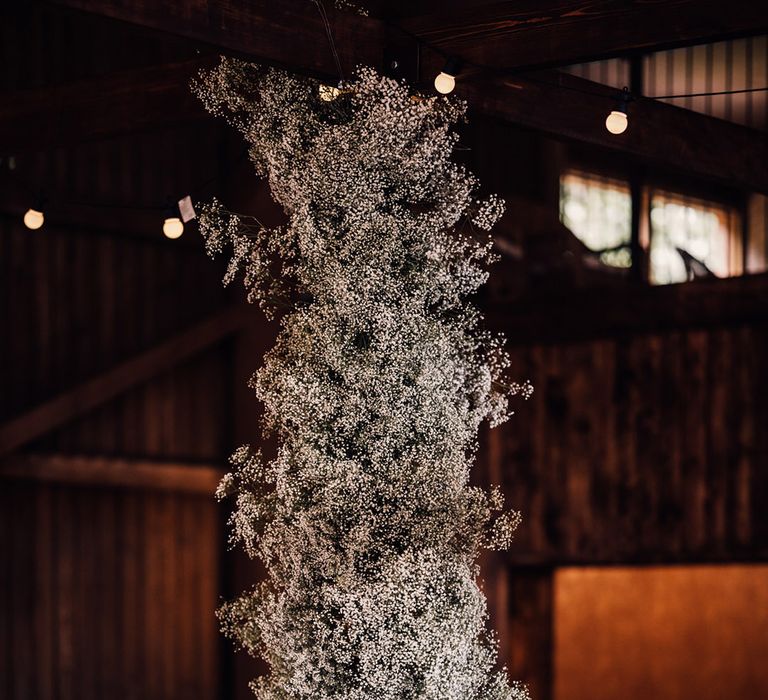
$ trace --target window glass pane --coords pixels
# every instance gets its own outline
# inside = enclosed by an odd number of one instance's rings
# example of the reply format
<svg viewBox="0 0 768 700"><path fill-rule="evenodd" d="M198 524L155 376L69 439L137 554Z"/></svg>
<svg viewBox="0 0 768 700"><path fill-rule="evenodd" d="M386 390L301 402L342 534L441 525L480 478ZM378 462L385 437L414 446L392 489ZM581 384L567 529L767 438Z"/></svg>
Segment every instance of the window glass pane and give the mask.
<svg viewBox="0 0 768 700"><path fill-rule="evenodd" d="M618 267L629 267L631 263L630 245L631 233L631 200L629 188L625 183L595 176L574 172L568 172L561 177L560 209L560 221L568 228L592 251L598 253L601 261L605 264Z"/></svg>
<svg viewBox="0 0 768 700"><path fill-rule="evenodd" d="M653 195L651 202L651 231L650 264L651 283L664 284L683 282L696 277L718 276L725 277L732 273L730 262L731 238L729 212L722 207L708 203L686 200L681 197L662 193Z"/></svg>

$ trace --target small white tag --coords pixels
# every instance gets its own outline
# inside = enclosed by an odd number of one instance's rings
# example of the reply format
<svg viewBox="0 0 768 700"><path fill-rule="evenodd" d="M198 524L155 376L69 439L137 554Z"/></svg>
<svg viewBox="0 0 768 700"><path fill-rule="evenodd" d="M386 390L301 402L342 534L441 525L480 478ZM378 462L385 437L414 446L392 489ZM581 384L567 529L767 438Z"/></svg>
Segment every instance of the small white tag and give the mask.
<svg viewBox="0 0 768 700"><path fill-rule="evenodd" d="M178 203L181 219L185 223L197 217L190 196L184 196Z"/></svg>

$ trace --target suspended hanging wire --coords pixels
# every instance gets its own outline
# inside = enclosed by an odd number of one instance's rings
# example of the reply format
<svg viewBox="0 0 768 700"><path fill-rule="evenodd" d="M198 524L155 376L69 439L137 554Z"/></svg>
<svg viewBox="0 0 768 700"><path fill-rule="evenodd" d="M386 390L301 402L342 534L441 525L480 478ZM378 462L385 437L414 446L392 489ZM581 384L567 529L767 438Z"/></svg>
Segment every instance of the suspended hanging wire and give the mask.
<svg viewBox="0 0 768 700"><path fill-rule="evenodd" d="M765 87L749 88L718 91L700 92L666 95L660 95L646 96L654 99L677 99L699 97L713 96L728 95L768 91L768 86Z"/></svg>
<svg viewBox="0 0 768 700"><path fill-rule="evenodd" d="M340 82L344 80L343 72L339 56L333 34L327 14L322 0L312 0L317 7L322 20L339 77Z"/></svg>

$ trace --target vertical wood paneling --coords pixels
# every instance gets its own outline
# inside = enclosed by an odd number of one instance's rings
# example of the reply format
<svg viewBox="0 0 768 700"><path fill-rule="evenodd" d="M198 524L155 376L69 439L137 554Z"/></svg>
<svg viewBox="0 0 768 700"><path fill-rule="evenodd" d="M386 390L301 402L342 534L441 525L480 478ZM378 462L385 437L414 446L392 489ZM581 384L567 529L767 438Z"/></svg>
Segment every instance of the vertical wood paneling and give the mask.
<svg viewBox="0 0 768 700"><path fill-rule="evenodd" d="M524 563L651 561L721 561L738 552L740 557L759 558L768 550L757 534L762 519L756 506L756 480L765 481L768 458L762 425L768 425L766 402L768 379L759 359L766 327L759 325L630 335L610 339L514 348L512 370L519 378L530 377L536 388L532 400L520 406L517 417L489 436L486 453L488 473L500 475L512 505L525 516L510 553L510 561Z"/></svg>
<svg viewBox="0 0 768 700"><path fill-rule="evenodd" d="M768 270L768 197L764 195L754 194L749 199L747 216L748 230L748 242L746 254L746 273L760 273Z"/></svg>
<svg viewBox="0 0 768 700"><path fill-rule="evenodd" d="M615 390L615 365L616 359L613 343L604 341L595 344L591 367L602 367L605 374L606 381L588 387L587 392L588 400L582 401L586 415L586 422L583 429L589 446L589 468L594 470L594 477L589 480L589 502L600 504L599 519L601 524L595 536L603 539L609 534L607 524L618 520L618 496L614 486L618 469L616 427L617 416L615 411L606 412L602 410L603 406L612 404ZM606 437L602 440L598 437L602 434ZM589 552L594 553L593 545Z"/></svg>
<svg viewBox="0 0 768 700"><path fill-rule="evenodd" d="M645 93L650 96L726 91L766 87L766 55L768 51L768 37L760 36L658 52L644 58L644 79ZM758 129L764 129L768 123L766 111L768 96L762 92L706 96L669 100L672 104Z"/></svg>
<svg viewBox="0 0 768 700"><path fill-rule="evenodd" d="M126 694L128 698L135 699L142 697L147 676L146 654L142 644L146 630L146 617L145 613L147 602L144 586L146 575L146 568L144 564L144 543L147 539L146 515L147 507L147 499L144 493L127 493L124 500L126 517L125 538L127 548L122 559L124 563L124 597L122 603L124 614L124 644L128 661L125 678Z"/></svg>
<svg viewBox="0 0 768 700"><path fill-rule="evenodd" d="M562 430L566 438L563 442L563 449L558 451L558 457L562 462L557 468L557 473L564 486L566 503L564 509L564 520L574 523L575 527L564 528L565 538L564 545L567 551L576 552L581 550L583 533L590 525L585 519L589 516L588 504L590 500L590 474L595 464L591 457L588 414L590 388L587 383L592 362L591 348L580 345L571 349L573 371L561 374L563 381L561 402L563 402L563 419L557 430ZM559 441L553 437L548 441L556 445Z"/></svg>
<svg viewBox="0 0 768 700"><path fill-rule="evenodd" d="M752 351L751 366L753 370L750 380L750 393L754 409L752 415L755 422L754 445L750 452L752 473L750 494L752 518L751 522L752 536L750 542L768 543L768 520L765 516L768 511L768 479L764 476L768 462L768 432L765 428L768 422L765 418L768 414L768 392L765 388L768 384L768 364L765 360L768 355L768 325L763 325L750 334L750 347Z"/></svg>
<svg viewBox="0 0 768 700"><path fill-rule="evenodd" d="M686 549L690 551L700 550L705 545L704 536L706 525L706 480L698 477L705 474L706 464L706 429L705 414L707 403L707 334L698 330L686 334L684 356L682 394L685 398L684 408L680 425L683 433L685 496L683 502L685 511Z"/></svg>
<svg viewBox="0 0 768 700"><path fill-rule="evenodd" d="M552 616L552 573L547 570L517 570L513 568L509 572L509 587L508 654L501 657L507 666L510 678L520 680L526 684L532 697L538 700L551 700L551 680L552 634L553 621Z"/></svg>
<svg viewBox="0 0 768 700"><path fill-rule="evenodd" d="M709 393L707 422L707 481L709 485L706 511L712 545L721 552L729 549L729 531L733 514L729 512L728 504L731 487L729 476L731 471L730 457L732 438L728 433L728 397L733 390L734 372L735 368L731 354L730 333L719 329L709 334L709 357L707 382Z"/></svg>
<svg viewBox="0 0 768 700"><path fill-rule="evenodd" d="M217 648L220 642L218 626L215 616L211 612L217 605L218 580L210 573L219 571L221 543L223 535L219 526L219 515L214 506L201 510L198 528L209 535L198 539L200 570L196 578L197 610L202 611L199 615L201 640L214 640ZM199 666L201 698L214 698L217 692L219 677L218 654L209 647L202 647Z"/></svg>
<svg viewBox="0 0 768 700"><path fill-rule="evenodd" d="M5 560L13 564L0 570L0 654L0 688L3 698L100 700L106 698L212 700L217 697L217 659L219 640L214 614L218 593L217 555L220 533L216 520L218 506L211 497L89 487L84 488L4 481L0 490L0 543Z"/></svg>
<svg viewBox="0 0 768 700"><path fill-rule="evenodd" d="M57 601L57 623L55 631L58 635L59 674L55 681L58 686L58 694L62 699L73 700L79 697L79 689L76 685L77 677L76 659L78 651L75 647L75 616L74 603L76 596L75 570L76 554L75 546L79 533L75 531L76 521L76 511L74 507L75 494L69 489L57 489L56 514L58 524L54 545L56 553L57 578L58 584L56 589Z"/></svg>
<svg viewBox="0 0 768 700"><path fill-rule="evenodd" d="M10 560L6 566L0 566L0 605L3 611L3 615L0 619L0 694L4 697L11 698L13 685L13 634L10 613L12 605L12 583L17 566ZM12 552L13 532L13 513L10 507L10 500L7 493L0 490L0 551L5 553Z"/></svg>
<svg viewBox="0 0 768 700"><path fill-rule="evenodd" d="M198 560L197 551L193 535L197 527L194 503L182 501L177 505L175 529L176 534L175 551L177 558L178 573L176 580L178 595L184 599L193 599L195 584L199 577L196 567ZM201 689L194 684L195 671L199 666L196 650L202 637L197 628L198 615L188 616L181 607L173 605L173 624L178 633L178 643L176 647L176 675L179 680L178 691L180 696L192 699L202 697Z"/></svg>
<svg viewBox="0 0 768 700"><path fill-rule="evenodd" d="M735 430L738 442L738 453L734 486L735 496L735 525L737 549L747 548L752 537L752 522L755 518L750 497L751 492L754 487L753 478L759 478L758 470L768 455L760 455L755 449L757 426L756 420L757 406L754 398L755 388L753 383L757 377L757 366L761 361L760 356L752 352L754 339L749 329L741 329L736 338L736 345L740 350L737 366L737 382L734 389L736 407L734 413Z"/></svg>
<svg viewBox="0 0 768 700"><path fill-rule="evenodd" d="M15 509L11 526L11 535L10 560L13 564L11 587L10 608L6 610L3 616L5 620L9 620L12 631L11 660L13 671L12 692L9 697L18 700L31 697L35 691L35 680L34 659L35 655L34 614L35 603L34 588L27 583L34 578L34 548L29 547L27 539L35 537L34 508L29 507L21 511ZM26 488L22 495L28 499L33 496L32 489Z"/></svg>
<svg viewBox="0 0 768 700"><path fill-rule="evenodd" d="M680 419L687 405L681 399L680 380L683 370L682 350L684 341L683 333L674 332L661 337L661 372L662 380L658 409L660 425L664 428L662 449L668 454L668 469L662 474L660 524L663 529L669 533L671 544L675 551L684 551L684 509L681 504L683 500L683 436L679 427Z"/></svg>
<svg viewBox="0 0 768 700"><path fill-rule="evenodd" d="M34 591L35 601L35 615L34 634L37 650L35 677L37 681L37 697L46 698L53 696L54 682L58 670L55 665L56 656L55 637L55 601L53 588L56 584L54 573L55 553L52 546L54 534L54 523L53 500L50 487L36 488L34 509L36 522L35 553L36 570Z"/></svg>

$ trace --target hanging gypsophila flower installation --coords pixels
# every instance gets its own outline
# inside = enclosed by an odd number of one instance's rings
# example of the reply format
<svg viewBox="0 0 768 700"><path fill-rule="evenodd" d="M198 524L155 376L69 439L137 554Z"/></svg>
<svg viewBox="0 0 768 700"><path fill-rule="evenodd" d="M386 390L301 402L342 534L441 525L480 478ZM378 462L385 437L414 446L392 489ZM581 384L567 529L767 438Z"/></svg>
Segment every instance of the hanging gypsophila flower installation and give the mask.
<svg viewBox="0 0 768 700"><path fill-rule="evenodd" d="M486 601L476 582L478 549L506 547L520 516L505 511L499 490L488 493L467 483L481 421L505 421L510 394L528 395L530 386L505 385L502 377L508 361L501 340L480 328L481 315L466 299L485 282L491 253L490 229L504 208L499 199L477 200L475 178L449 159L457 138L451 127L463 116L465 105L453 99L413 97L405 85L364 68L329 99L314 81L225 58L219 67L203 75L194 88L210 112L224 115L246 137L257 173L268 178L273 197L287 213L287 225L268 230L252 219L227 212L216 202L203 207L200 225L210 254L233 249L226 282L242 270L248 297L271 314L284 305L280 336L251 382L265 407L266 425L277 436L277 457L266 461L258 450L243 446L232 456L233 470L220 484L219 497L234 495L233 538L266 564L268 579L219 611L224 630L253 654L265 657L272 671L252 684L259 700L522 700L527 692L496 669L495 641L487 629Z"/></svg>

